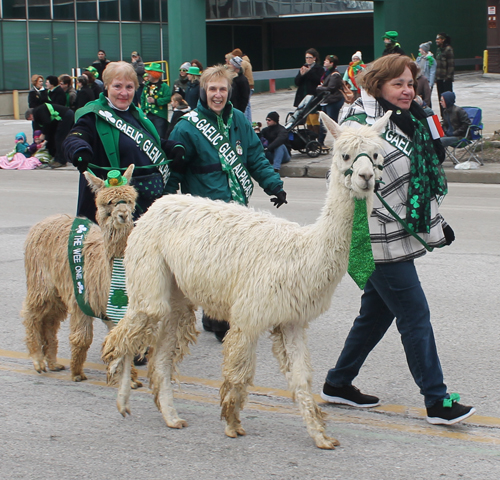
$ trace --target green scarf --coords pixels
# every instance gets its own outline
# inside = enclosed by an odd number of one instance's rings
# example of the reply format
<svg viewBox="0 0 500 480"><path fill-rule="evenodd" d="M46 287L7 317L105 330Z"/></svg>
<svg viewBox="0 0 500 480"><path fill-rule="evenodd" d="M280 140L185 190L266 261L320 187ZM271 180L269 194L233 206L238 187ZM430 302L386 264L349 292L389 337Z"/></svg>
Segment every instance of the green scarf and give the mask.
<svg viewBox="0 0 500 480"><path fill-rule="evenodd" d="M412 115L410 116L415 127L413 139L413 149L410 156L410 178L408 192L408 200L406 216L407 225L415 232L422 233L430 233L431 211L431 200L436 197L446 195L447 191L446 177L445 177L434 149L430 135L426 127Z"/></svg>

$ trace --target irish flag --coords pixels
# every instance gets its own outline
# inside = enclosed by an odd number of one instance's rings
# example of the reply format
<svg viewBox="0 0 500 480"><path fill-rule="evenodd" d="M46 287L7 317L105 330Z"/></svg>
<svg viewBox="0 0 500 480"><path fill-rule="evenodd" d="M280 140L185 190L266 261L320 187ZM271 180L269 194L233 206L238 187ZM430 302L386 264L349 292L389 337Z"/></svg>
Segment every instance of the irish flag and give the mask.
<svg viewBox="0 0 500 480"><path fill-rule="evenodd" d="M442 128L439 120L437 115L433 115L428 117L427 116L427 120L431 133L433 139L437 139L445 136L444 132Z"/></svg>

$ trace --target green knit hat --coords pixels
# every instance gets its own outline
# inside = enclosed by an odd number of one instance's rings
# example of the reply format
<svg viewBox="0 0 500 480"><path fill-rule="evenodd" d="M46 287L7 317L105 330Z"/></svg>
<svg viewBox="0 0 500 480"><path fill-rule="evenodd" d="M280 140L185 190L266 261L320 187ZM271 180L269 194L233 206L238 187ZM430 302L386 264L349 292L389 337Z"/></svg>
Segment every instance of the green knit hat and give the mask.
<svg viewBox="0 0 500 480"><path fill-rule="evenodd" d="M165 73L163 69L161 68L161 64L156 62L153 62L148 65L145 66L145 71L153 71L158 72Z"/></svg>
<svg viewBox="0 0 500 480"><path fill-rule="evenodd" d="M382 38L385 39L387 38L388 39L395 42L396 40L397 42L398 32L394 31L386 31Z"/></svg>

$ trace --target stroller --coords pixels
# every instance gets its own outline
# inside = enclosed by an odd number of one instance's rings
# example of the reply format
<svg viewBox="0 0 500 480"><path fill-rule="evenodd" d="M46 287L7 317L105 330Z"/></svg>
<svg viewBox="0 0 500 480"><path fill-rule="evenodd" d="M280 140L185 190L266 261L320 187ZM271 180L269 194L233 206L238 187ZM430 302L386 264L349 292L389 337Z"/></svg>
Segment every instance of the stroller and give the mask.
<svg viewBox="0 0 500 480"><path fill-rule="evenodd" d="M315 110L329 92L322 92L316 96L310 95L305 96L295 111L287 114L285 127L289 133L289 141L292 149L297 150L313 158L317 157L321 154L329 153L329 149L323 149L318 141L317 135L313 132L305 127L306 117Z"/></svg>

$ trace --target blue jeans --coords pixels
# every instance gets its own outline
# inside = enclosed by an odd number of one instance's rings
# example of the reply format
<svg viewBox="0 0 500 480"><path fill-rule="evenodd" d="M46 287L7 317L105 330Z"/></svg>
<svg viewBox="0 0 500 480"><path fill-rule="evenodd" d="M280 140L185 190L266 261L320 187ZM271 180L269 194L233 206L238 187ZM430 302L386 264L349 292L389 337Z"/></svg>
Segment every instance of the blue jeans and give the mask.
<svg viewBox="0 0 500 480"><path fill-rule="evenodd" d="M343 98L337 102L329 104L322 106L322 110L331 118L338 123L338 119L340 111L344 103L344 98ZM326 137L327 132L326 131L326 127L321 123L320 133L318 140L322 146Z"/></svg>
<svg viewBox="0 0 500 480"><path fill-rule="evenodd" d="M445 148L446 147L451 146L457 144L461 139L461 137L451 136L440 137L441 142Z"/></svg>
<svg viewBox="0 0 500 480"><path fill-rule="evenodd" d="M272 151L266 151L266 156L271 163L272 163L275 170L279 170L282 164L289 162L291 157L289 152L285 145L281 145Z"/></svg>
<svg viewBox="0 0 500 480"><path fill-rule="evenodd" d="M362 296L360 314L355 320L335 367L328 372L326 382L333 386L351 385L368 355L383 337L395 318L397 327L400 334L410 371L424 398L426 407L430 407L447 396L446 386L443 381L443 375L430 320L430 313L426 298L421 286L413 261L395 263L377 264L374 272L368 281Z"/></svg>

